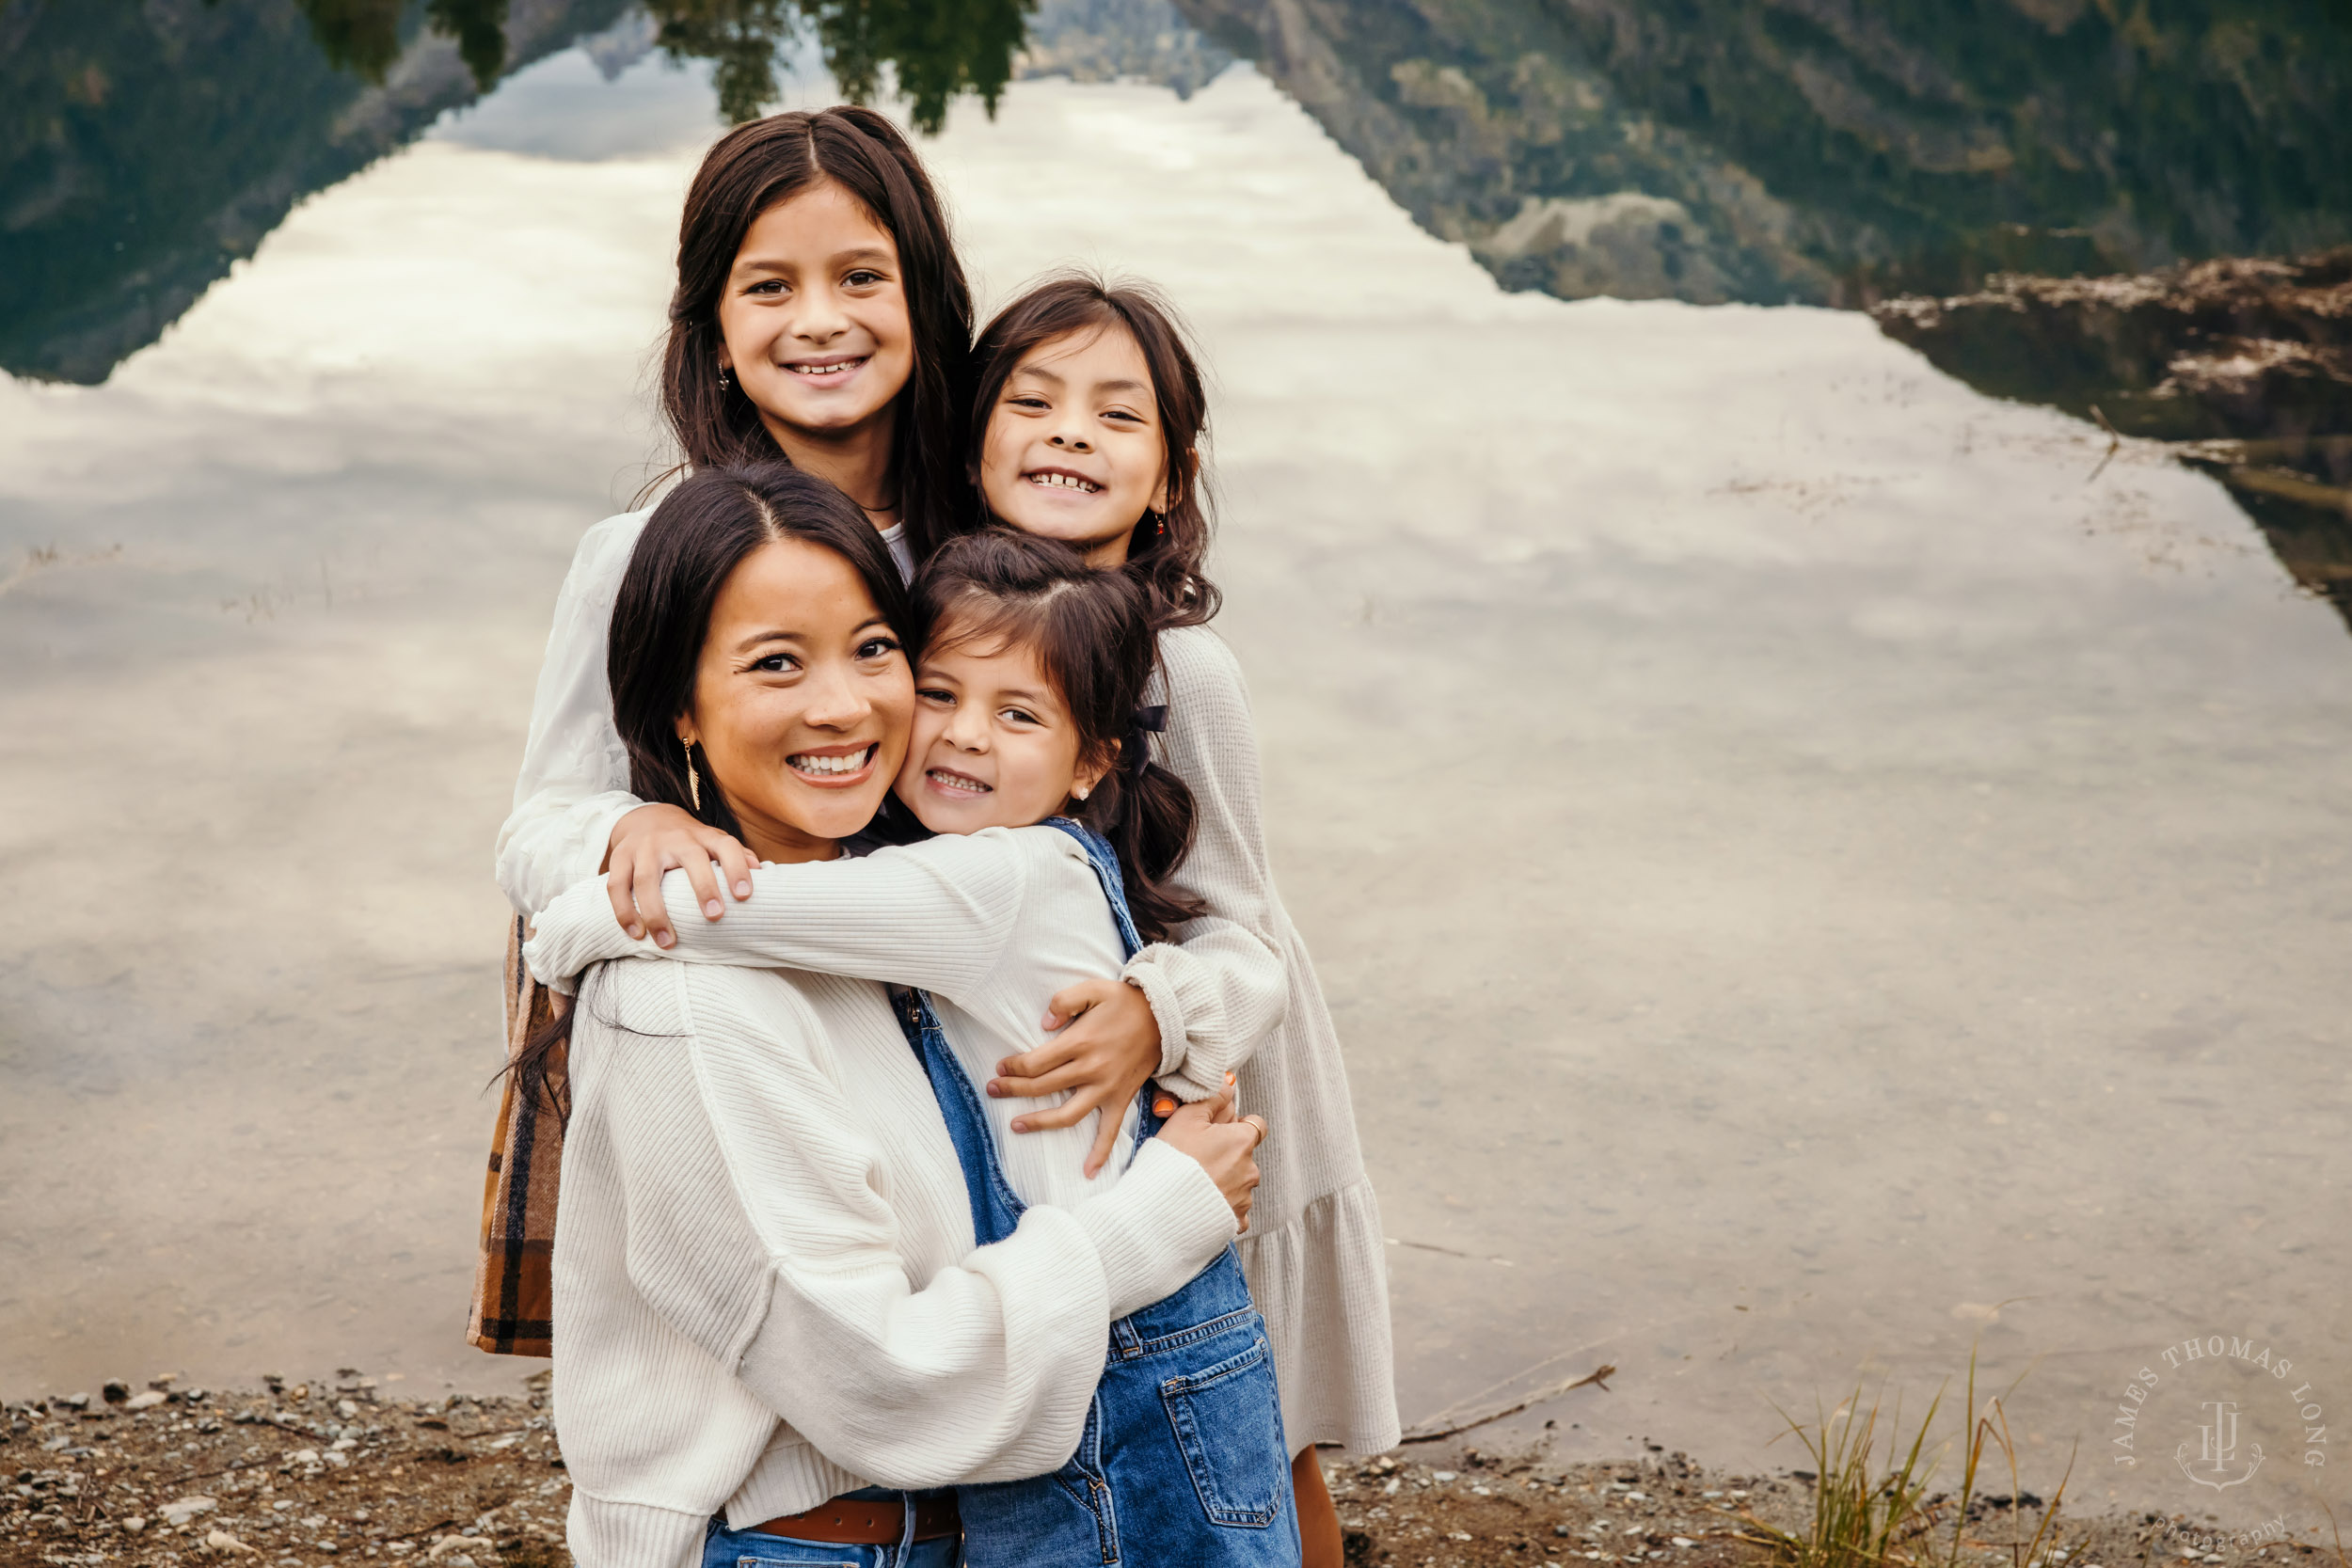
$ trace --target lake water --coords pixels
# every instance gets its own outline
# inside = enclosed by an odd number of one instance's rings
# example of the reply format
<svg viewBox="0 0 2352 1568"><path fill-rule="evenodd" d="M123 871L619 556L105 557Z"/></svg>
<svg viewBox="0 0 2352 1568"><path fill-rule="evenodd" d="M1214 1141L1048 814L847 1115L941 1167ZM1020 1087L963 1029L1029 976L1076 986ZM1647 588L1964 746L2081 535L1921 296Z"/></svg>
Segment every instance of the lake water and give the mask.
<svg viewBox="0 0 2352 1568"><path fill-rule="evenodd" d="M2072 1497L2321 1529L2352 1497L2310 1431L2352 1398L2344 976L2352 927L2352 640L2331 607L2298 591L2220 485L2061 414L1972 392L1848 310L1506 293L1490 256L1432 234L1264 69L1211 57L1207 83L1012 81L992 118L965 98L926 147L987 305L1070 260L1153 278L1190 312L1215 369L1223 629L1251 674L1280 881L1330 992L1390 1230L1401 1401L1409 1420L1612 1362L1617 1376L1488 1431L1578 1459L1661 1445L1733 1467L1803 1464L1773 1414L1882 1382L1919 1403L1977 1348L2045 1493L2081 1438ZM171 1370L217 1386L348 1364L431 1389L498 1386L528 1370L461 1343L497 1064L501 900L489 877L554 590L576 539L652 471L648 385L681 189L717 124L711 78L604 37L601 56L553 45L483 101L308 198L127 358L78 325L85 382L0 381L0 1385L12 1398ZM2218 1334L2296 1363L2283 1382L2222 1357L2270 1465L2243 1489L2197 1491L2172 1462L2217 1395L2176 1347ZM2122 1467L2109 1418L2143 1366L2170 1402ZM803 64L787 102L830 101L822 74Z"/></svg>

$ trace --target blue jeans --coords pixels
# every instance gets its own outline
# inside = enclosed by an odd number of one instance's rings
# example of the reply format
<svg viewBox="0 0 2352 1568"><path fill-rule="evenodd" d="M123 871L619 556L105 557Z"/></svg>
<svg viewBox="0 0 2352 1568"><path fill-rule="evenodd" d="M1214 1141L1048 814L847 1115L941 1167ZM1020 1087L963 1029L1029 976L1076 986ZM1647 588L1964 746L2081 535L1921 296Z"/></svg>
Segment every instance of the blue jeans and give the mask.
<svg viewBox="0 0 2352 1568"><path fill-rule="evenodd" d="M1232 1247L1174 1293L1111 1323L1104 1368L1075 1455L1050 1476L958 1487L967 1568L1123 1568L1126 1564L1216 1568L1296 1568L1301 1551L1275 1374L1263 1319L1251 1299L1237 1253ZM1012 1234L1024 1207L1003 1176L979 1097L943 1036L927 996L912 991L900 998L901 1025L927 1071L963 1170L977 1242L990 1244ZM1131 955L1137 944L1115 857L1106 843L1082 826L1053 818L1086 847ZM1147 1085L1136 1136L1147 1139L1159 1129Z"/></svg>
<svg viewBox="0 0 2352 1568"><path fill-rule="evenodd" d="M752 1530L731 1530L716 1518L710 1524L702 1559L702 1568L959 1568L962 1561L958 1539L948 1538L917 1542L901 1554L898 1545L851 1544L798 1541Z"/></svg>

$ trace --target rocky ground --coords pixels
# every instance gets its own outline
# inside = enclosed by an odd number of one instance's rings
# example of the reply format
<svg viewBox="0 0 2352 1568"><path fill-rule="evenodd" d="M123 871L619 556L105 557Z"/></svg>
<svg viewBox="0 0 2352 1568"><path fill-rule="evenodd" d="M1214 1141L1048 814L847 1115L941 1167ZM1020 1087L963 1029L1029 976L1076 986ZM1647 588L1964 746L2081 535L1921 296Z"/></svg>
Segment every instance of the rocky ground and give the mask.
<svg viewBox="0 0 2352 1568"><path fill-rule="evenodd" d="M351 1371L236 1394L179 1386L178 1379L6 1405L0 1446L0 1568L114 1564L214 1568L249 1560L257 1568L324 1568L348 1558L463 1568L570 1568L561 1531L570 1491L546 1408L545 1373L524 1398L405 1398L396 1386ZM1352 1563L1389 1568L1576 1568L1588 1563L1690 1568L1761 1568L1772 1560L1760 1527L1802 1529L1810 1504L1803 1474L1740 1477L1708 1472L1678 1453L1651 1453L1635 1462L1560 1466L1534 1453L1499 1454L1454 1446L1326 1465ZM2317 1568L2323 1559L2309 1545L2236 1546L2198 1539L2189 1521L2146 1516L2062 1523L2057 1547L2030 1565L2004 1545L2014 1528L2003 1497L1974 1509L1964 1568L2179 1568L2186 1563L2266 1562ZM2026 1497L2024 1534L2030 1537L2040 1500Z"/></svg>

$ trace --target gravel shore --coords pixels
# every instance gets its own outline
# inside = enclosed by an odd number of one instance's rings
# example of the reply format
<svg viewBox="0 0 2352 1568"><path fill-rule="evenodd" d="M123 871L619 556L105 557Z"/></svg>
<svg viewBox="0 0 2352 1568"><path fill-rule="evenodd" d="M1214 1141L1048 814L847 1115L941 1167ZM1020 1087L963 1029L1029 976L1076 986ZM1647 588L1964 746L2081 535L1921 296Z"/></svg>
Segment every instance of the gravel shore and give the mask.
<svg viewBox="0 0 2352 1568"><path fill-rule="evenodd" d="M182 1386L176 1378L7 1404L0 1431L0 1568L114 1564L188 1568L250 1561L254 1568L325 1568L355 1559L460 1568L571 1568L562 1531L571 1491L548 1417L545 1371L518 1397L405 1397L396 1385L346 1370L331 1379L273 1380L262 1390L229 1392ZM1325 1465L1353 1563L1398 1568L1762 1567L1772 1555L1753 1540L1759 1523L1801 1529L1811 1496L1802 1475L1734 1476L1706 1470L1678 1452L1563 1467L1534 1452L1502 1455L1459 1445ZM2062 1522L2058 1548L2030 1565L2000 1544L2013 1538L2005 1497L1973 1508L1968 1568L2169 1568L2201 1560L2306 1565L2337 1558L2291 1542L2202 1555L2190 1521L2150 1515ZM2023 1535L2030 1536L2039 1499L2026 1497Z"/></svg>

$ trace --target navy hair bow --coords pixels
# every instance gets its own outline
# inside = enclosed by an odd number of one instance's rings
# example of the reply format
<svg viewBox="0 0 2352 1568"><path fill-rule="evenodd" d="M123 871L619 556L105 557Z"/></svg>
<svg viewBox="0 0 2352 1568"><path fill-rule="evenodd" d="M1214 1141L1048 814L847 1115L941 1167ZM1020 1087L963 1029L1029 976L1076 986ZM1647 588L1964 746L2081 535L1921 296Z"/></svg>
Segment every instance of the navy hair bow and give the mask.
<svg viewBox="0 0 2352 1568"><path fill-rule="evenodd" d="M1146 733L1164 733L1167 727L1168 708L1164 705L1138 706L1132 715L1130 732L1127 740L1125 760L1128 771L1139 777L1150 761Z"/></svg>

